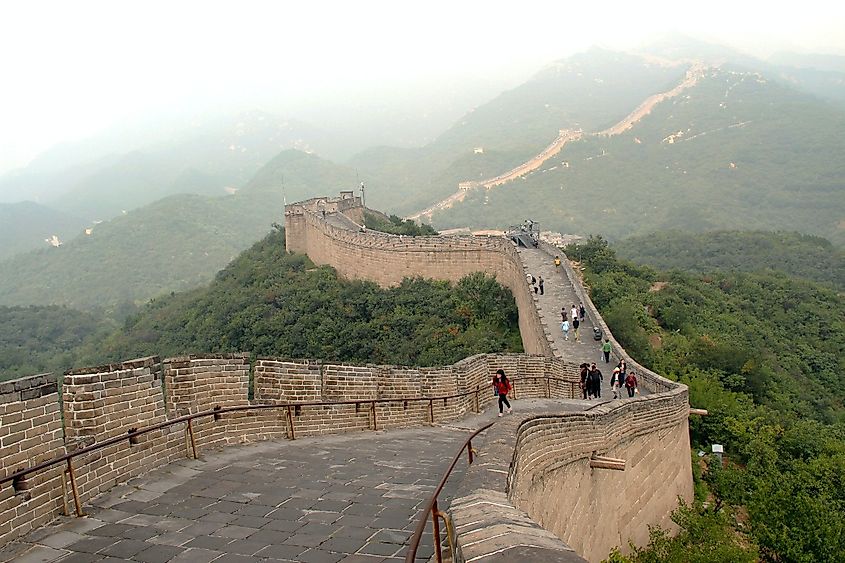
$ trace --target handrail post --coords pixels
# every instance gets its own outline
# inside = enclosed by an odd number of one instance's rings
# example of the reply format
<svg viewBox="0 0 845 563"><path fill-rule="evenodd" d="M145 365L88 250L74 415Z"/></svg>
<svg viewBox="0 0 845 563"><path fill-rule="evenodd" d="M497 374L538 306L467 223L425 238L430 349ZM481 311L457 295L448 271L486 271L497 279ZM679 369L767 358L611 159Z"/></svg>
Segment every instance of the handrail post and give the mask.
<svg viewBox="0 0 845 563"><path fill-rule="evenodd" d="M74 473L72 462L72 458L67 458L67 465L70 478L71 487L74 499L75 508L76 514L79 518L86 515L82 512L81 502L80 501Z"/></svg>
<svg viewBox="0 0 845 563"><path fill-rule="evenodd" d="M289 424L290 434L290 439L295 441L294 423L290 404L287 407L287 416Z"/></svg>
<svg viewBox="0 0 845 563"><path fill-rule="evenodd" d="M550 399L550 381L548 377L547 376L545 380L546 386L546 398L549 399Z"/></svg>
<svg viewBox="0 0 845 563"><path fill-rule="evenodd" d="M193 459L198 459L196 448L195 441L192 424L192 419L188 419L187 424L187 432L189 437L191 449L193 455Z"/></svg>
<svg viewBox="0 0 845 563"><path fill-rule="evenodd" d="M475 391L475 412L476 414L480 413L479 395L479 391L480 389L478 385Z"/></svg>
<svg viewBox="0 0 845 563"><path fill-rule="evenodd" d="M376 431L377 429L376 409L376 405L375 401L371 401L371 408L373 423L373 430Z"/></svg>
<svg viewBox="0 0 845 563"><path fill-rule="evenodd" d="M430 424L434 425L434 416L433 403L433 399L429 399L429 404Z"/></svg>
<svg viewBox="0 0 845 563"><path fill-rule="evenodd" d="M472 449L471 438L467 443L468 459L468 463L471 464L473 463L473 453Z"/></svg>
<svg viewBox="0 0 845 563"><path fill-rule="evenodd" d="M442 563L442 557L440 541L440 532L438 516L438 511L437 500L435 499L431 511L433 527L433 535L435 554L437 563Z"/></svg>
<svg viewBox="0 0 845 563"><path fill-rule="evenodd" d="M512 389L513 393L512 398L515 399L517 398L516 387L516 380L514 380L512 384Z"/></svg>

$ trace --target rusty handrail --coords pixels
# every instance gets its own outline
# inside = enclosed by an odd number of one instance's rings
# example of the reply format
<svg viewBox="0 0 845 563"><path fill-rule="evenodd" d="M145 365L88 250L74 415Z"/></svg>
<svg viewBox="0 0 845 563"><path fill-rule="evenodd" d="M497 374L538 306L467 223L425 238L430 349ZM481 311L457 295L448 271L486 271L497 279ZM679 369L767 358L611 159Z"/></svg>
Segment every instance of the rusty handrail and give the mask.
<svg viewBox="0 0 845 563"><path fill-rule="evenodd" d="M480 433L490 428L497 421L493 421L482 427L469 436L455 455L451 463L441 479L422 513L417 526L411 538L405 559L405 563L414 563L419 545L426 527L429 515L431 515L434 529L434 548L437 563L442 563L442 556L440 548L439 527L438 518L441 514L437 507L437 499L464 450L468 449L468 464L473 463L473 458L471 441Z"/></svg>
<svg viewBox="0 0 845 563"><path fill-rule="evenodd" d="M476 395L480 391L476 388L462 393L441 396L340 401L262 404L256 405L244 405L222 408L218 406L206 411L185 415L147 427L131 430L125 434L118 435L75 451L66 453L28 468L22 469L0 478L0 487L8 482L14 482L29 475L62 463L66 463L71 474L71 479L74 486L72 459L124 441L130 442L136 437L182 423L191 426L193 420L206 417L212 417L218 421L222 414L254 410L287 409L291 433L291 439L295 437L290 409L294 407L361 405L372 405L373 412L377 403L388 403L400 401L429 402L430 423L433 423L433 402L437 400L446 400ZM191 435L190 449L196 458L196 446L194 442L192 428L185 428ZM544 375L544 379L572 383L568 379ZM74 494L78 515L81 515L81 508L74 489ZM524 379L538 379L527 377L514 377L512 381Z"/></svg>

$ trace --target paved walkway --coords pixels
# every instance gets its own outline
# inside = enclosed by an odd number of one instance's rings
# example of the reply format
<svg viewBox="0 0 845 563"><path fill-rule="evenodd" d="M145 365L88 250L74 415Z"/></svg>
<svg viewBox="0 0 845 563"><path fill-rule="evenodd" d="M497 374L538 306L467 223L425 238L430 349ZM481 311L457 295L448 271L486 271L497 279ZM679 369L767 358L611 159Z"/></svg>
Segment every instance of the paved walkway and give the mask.
<svg viewBox="0 0 845 563"><path fill-rule="evenodd" d="M566 309L568 319L572 322L570 310L573 304L578 307L580 303L570 282L562 268L554 265L554 257L539 249L519 247L518 252L529 272L538 280L541 275L544 279L544 295L536 295L535 304L540 314L542 322L553 336L553 345L563 358L579 364L583 362L589 363L596 362L603 375L602 399L612 398L610 381L614 364L605 364L601 350L602 341L596 341L593 337L593 327L599 324L594 323L589 312L581 326L578 341L574 336L574 331L570 330L568 342L560 329L561 317L561 307Z"/></svg>
<svg viewBox="0 0 845 563"><path fill-rule="evenodd" d="M519 254L528 271L538 279L541 275L544 279L544 295L536 295L535 303L543 321L554 337L554 345L564 359L577 362L598 362L601 356L600 343L593 339L593 323L589 317L581 324L579 340L575 339L574 330L570 330L569 341L565 340L560 328L561 318L561 308L565 308L570 322L572 321L570 311L573 305L577 308L580 303L563 270L554 266L553 258L541 250L534 248L530 249L519 247Z"/></svg>
<svg viewBox="0 0 845 563"><path fill-rule="evenodd" d="M86 507L87 518L63 518L0 550L0 561L84 563L97 561L176 562L214 563L273 561L372 563L403 560L408 540L417 523L421 506L428 500L454 454L471 431L496 418L496 410L489 409L452 425L389 431L352 433L287 441L270 441L206 452L201 460L182 460L111 490ZM515 411L576 411L591 406L587 401L513 400ZM466 463L459 463L441 498L440 507L445 508L462 479ZM425 533L418 557L425 561L433 554L430 530Z"/></svg>

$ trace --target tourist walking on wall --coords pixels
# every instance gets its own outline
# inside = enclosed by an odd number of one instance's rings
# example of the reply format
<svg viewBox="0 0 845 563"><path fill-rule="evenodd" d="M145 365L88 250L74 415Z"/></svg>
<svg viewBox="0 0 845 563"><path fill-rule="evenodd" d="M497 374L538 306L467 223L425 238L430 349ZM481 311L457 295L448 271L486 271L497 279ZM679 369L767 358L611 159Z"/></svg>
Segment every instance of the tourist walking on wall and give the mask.
<svg viewBox="0 0 845 563"><path fill-rule="evenodd" d="M498 396L499 417L503 416L504 405L507 405L507 412L511 413L512 409L507 397L508 394L512 387L503 369L498 369L493 379L493 386Z"/></svg>
<svg viewBox="0 0 845 563"><path fill-rule="evenodd" d="M585 401L588 397L588 387L587 387L589 367L585 362L580 365L580 387L582 391L582 397Z"/></svg>
<svg viewBox="0 0 845 563"><path fill-rule="evenodd" d="M576 342L580 342L579 337L579 330L580 324L579 320L577 316L573 318L572 325L574 333L574 339Z"/></svg>
<svg viewBox="0 0 845 563"><path fill-rule="evenodd" d="M582 302L579 305L579 313L580 321L583 322L585 318L586 312L586 310Z"/></svg>
<svg viewBox="0 0 845 563"><path fill-rule="evenodd" d="M567 313L564 306L561 309L561 322L566 321L567 319Z"/></svg>
<svg viewBox="0 0 845 563"><path fill-rule="evenodd" d="M539 276L539 282L538 280L539 289L539 293L540 295L544 295L544 280L542 276Z"/></svg>
<svg viewBox="0 0 845 563"><path fill-rule="evenodd" d="M618 367L614 369L611 378L611 386L614 399L618 399L622 397L621 392L621 388L624 382L620 371Z"/></svg>
<svg viewBox="0 0 845 563"><path fill-rule="evenodd" d="M638 381L634 371L628 374L624 381L625 381L625 386L628 393L628 397L630 398L634 397L634 395L639 393L638 388Z"/></svg>
<svg viewBox="0 0 845 563"><path fill-rule="evenodd" d="M602 352L604 357L604 361L605 363L609 363L610 354L612 349L609 339L605 339L605 341L602 347Z"/></svg>
<svg viewBox="0 0 845 563"><path fill-rule="evenodd" d="M601 398L601 385L603 378L601 371L597 367L595 363L592 363L587 375L588 389L588 398L591 394L593 398Z"/></svg>
<svg viewBox="0 0 845 563"><path fill-rule="evenodd" d="M565 341L568 341L568 336L570 328L569 321L565 320L561 323L560 327L565 339Z"/></svg>
<svg viewBox="0 0 845 563"><path fill-rule="evenodd" d="M571 308L570 314L571 318L573 321L578 318L578 311L575 306L574 303Z"/></svg>
<svg viewBox="0 0 845 563"><path fill-rule="evenodd" d="M554 260L554 264L556 268L560 267L561 263L559 256L555 256Z"/></svg>

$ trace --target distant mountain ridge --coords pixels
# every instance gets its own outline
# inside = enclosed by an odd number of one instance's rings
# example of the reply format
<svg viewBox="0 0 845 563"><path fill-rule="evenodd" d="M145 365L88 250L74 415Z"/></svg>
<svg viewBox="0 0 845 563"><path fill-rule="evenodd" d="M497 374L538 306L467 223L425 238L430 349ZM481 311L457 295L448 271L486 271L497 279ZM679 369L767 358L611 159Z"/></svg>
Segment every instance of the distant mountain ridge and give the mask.
<svg viewBox="0 0 845 563"><path fill-rule="evenodd" d="M290 148L309 150L329 138L327 134L305 124L253 110L230 118L201 121L163 133L155 141L124 152L116 152L88 161L83 160L83 151L70 148L53 156L46 155L25 169L0 177L0 199L11 201L26 199L48 203L56 209L77 215L87 220L104 220L167 196L182 193L193 193L205 195L225 195L225 188L240 189L255 172L279 151Z"/></svg>
<svg viewBox="0 0 845 563"><path fill-rule="evenodd" d="M355 189L355 172L301 151L289 150L279 154L263 167L242 190L232 195L219 197L184 194L170 196L96 226L90 236L76 237L58 248L48 248L21 254L0 262L0 305L65 305L81 309L102 308L111 310L125 303L141 304L158 295L192 288L210 281L216 272L269 231L273 223L282 223L285 197L291 202L342 189Z"/></svg>
<svg viewBox="0 0 845 563"><path fill-rule="evenodd" d="M86 222L81 219L32 202L21 202L19 203L0 203L0 260L19 253L39 248L46 248L48 244L46 240L54 235L62 242L81 234Z"/></svg>
<svg viewBox="0 0 845 563"><path fill-rule="evenodd" d="M845 166L837 155L845 154L845 141L840 133L845 122L845 113L837 107L789 87L762 72L727 64L711 69L693 88L678 97L659 104L624 134L611 138L585 137L568 145L547 165L509 184L467 195L464 201L434 215L434 226L442 229L454 227L492 228L530 217L554 231L583 233L600 232L613 238L662 229L796 229L828 238L838 244L845 242L845 202L840 194L845 181Z"/></svg>

